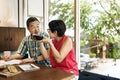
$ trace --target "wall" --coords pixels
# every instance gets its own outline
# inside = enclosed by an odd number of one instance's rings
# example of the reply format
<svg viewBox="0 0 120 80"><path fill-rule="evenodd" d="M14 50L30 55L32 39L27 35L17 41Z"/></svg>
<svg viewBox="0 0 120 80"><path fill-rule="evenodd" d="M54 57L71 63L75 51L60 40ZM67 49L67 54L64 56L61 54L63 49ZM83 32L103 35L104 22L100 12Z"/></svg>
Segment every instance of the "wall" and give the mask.
<svg viewBox="0 0 120 80"><path fill-rule="evenodd" d="M32 16L36 16L42 21L41 24L43 30L43 0L34 0L34 2L32 2L32 0L4 0L0 0L0 26L5 27L26 27L26 21L28 18L28 17ZM28 2L28 1L29 1L29 5ZM19 5L18 3L19 1Z"/></svg>
<svg viewBox="0 0 120 80"><path fill-rule="evenodd" d="M3 26L5 27L8 26L6 27L11 26L14 27L12 26L17 27L18 27L18 0L0 0L0 26Z"/></svg>
<svg viewBox="0 0 120 80"><path fill-rule="evenodd" d="M24 17L23 21L24 20L23 24L26 28L26 19L27 21L28 17L33 16L37 17L40 21L40 29L43 30L44 29L43 26L43 22L44 24L43 20L43 16L44 16L43 12L44 10L40 8L43 8L43 0L25 0L22 2L24 3L23 7L24 5L23 9ZM26 31L26 35L29 35L29 33L27 29ZM47 0L44 0L45 1Z"/></svg>

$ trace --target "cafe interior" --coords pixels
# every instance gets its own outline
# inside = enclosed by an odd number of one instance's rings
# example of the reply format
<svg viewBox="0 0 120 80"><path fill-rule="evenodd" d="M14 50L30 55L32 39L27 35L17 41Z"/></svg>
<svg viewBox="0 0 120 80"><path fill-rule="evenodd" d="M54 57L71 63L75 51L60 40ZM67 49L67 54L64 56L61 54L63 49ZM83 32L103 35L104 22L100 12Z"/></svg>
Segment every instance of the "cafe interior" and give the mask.
<svg viewBox="0 0 120 80"><path fill-rule="evenodd" d="M49 21L52 20L52 19L50 19L49 11L50 9L50 1L56 1L54 0L0 0L0 36L1 34L0 43L0 56L5 54L6 53L14 54L17 50L20 43L25 36L29 35L29 33L27 29L26 28L26 20L30 17L32 16L37 18L40 22L40 30L47 32L48 26ZM5 74L1 72L0 73L0 80L74 80L76 79L72 79L76 75L70 74L72 73L67 73L63 71L52 68L45 67L40 65L35 65L32 63L29 65L19 65L20 61L18 60L9 61L5 62L1 60L0 61L0 66L4 64L8 64L11 65L15 64L16 67L17 65L17 70L15 70L11 73ZM79 79L77 80L116 80L120 80L118 79L113 77L101 75L89 72L85 72L87 71L81 69L80 52L80 45L79 47L80 41L80 4L80 0L58 0L65 3L66 2L72 1L74 6L74 27L72 31L68 29L67 33L66 34L72 38L74 42L75 52L76 60L78 64L79 74ZM25 67L30 67L28 68L33 70L32 71L30 71L23 68ZM24 69L22 70L18 69L18 66ZM8 68L16 68L13 66L9 67ZM56 19L56 17L55 15L53 19L54 19ZM58 9L60 7L59 5ZM9 70L12 71L11 69ZM14 72L16 73L13 73Z"/></svg>
<svg viewBox="0 0 120 80"><path fill-rule="evenodd" d="M40 30L47 32L49 20L49 1L51 0L0 0L0 32L1 36L0 43L0 56L2 56L6 54L14 54L17 50L20 43L24 37L29 35L30 34L28 30L26 28L26 20L30 17L36 17L40 22ZM31 64L29 65L19 65L20 61L18 60L6 61L0 60L0 69L1 71L3 69L3 65L10 65L12 66L7 66L9 73L2 73L4 72L0 71L0 80L70 80L72 77L73 79L75 75L71 74L72 73L67 73L63 71L52 68L50 68L38 65ZM74 22L74 26L78 26L76 27L75 28L73 34L76 34L75 37L72 36L74 40L75 44L79 44L79 14L75 14L78 13L79 13L79 7L76 6L79 6L79 0L74 0L74 5L76 5L74 9L75 9L74 16L75 21ZM80 46L76 47L76 53L77 53L76 56L79 56L78 51L79 53L79 47ZM79 64L79 57L76 58L76 59ZM30 71L28 70L26 71L27 68L31 70ZM68 32L70 33L69 30ZM11 69L13 68L14 70ZM17 65L17 69L16 67Z"/></svg>

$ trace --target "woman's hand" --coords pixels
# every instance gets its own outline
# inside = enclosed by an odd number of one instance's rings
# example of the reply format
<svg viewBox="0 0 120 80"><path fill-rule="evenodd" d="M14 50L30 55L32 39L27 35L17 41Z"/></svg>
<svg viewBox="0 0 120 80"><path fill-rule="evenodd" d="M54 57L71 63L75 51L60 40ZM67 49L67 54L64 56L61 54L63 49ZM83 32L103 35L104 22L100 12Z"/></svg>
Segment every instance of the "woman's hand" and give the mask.
<svg viewBox="0 0 120 80"><path fill-rule="evenodd" d="M41 40L39 40L36 42L43 43L44 42L49 44L53 41L52 40L44 36L45 37Z"/></svg>

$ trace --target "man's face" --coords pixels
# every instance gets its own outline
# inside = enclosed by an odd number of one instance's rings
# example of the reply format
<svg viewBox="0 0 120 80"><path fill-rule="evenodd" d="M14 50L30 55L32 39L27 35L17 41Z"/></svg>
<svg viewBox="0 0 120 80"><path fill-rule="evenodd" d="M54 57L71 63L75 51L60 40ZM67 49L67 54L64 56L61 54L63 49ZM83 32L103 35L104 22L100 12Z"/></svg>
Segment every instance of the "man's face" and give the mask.
<svg viewBox="0 0 120 80"><path fill-rule="evenodd" d="M33 35L39 35L40 30L39 27L39 22L38 21L34 21L34 22L29 23L29 27L28 28L29 32Z"/></svg>

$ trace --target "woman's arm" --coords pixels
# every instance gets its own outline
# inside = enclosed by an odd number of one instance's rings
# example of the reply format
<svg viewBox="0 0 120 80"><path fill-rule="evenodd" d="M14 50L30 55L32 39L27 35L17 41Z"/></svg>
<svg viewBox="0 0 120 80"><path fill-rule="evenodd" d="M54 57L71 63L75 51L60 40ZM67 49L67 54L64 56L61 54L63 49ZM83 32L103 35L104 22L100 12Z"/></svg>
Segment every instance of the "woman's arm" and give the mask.
<svg viewBox="0 0 120 80"><path fill-rule="evenodd" d="M40 42L45 42L49 43L51 49L53 53L53 55L55 59L58 63L62 62L67 55L70 51L71 50L73 45L72 42L71 38L67 38L62 45L61 49L60 50L60 51L57 50L50 39L46 38L45 38ZM45 52L43 51L43 53L47 53ZM48 56L46 55L44 54L44 56Z"/></svg>
<svg viewBox="0 0 120 80"><path fill-rule="evenodd" d="M52 43L50 43L53 54L57 62L59 63L63 61L72 48L72 40L69 38L67 38L62 45L61 49L59 50L61 51L59 51L54 47Z"/></svg>
<svg viewBox="0 0 120 80"><path fill-rule="evenodd" d="M48 59L49 57L49 50L50 49L46 50L43 44L44 43L40 41L39 43L40 45L40 52L42 53L41 60L43 58L44 59ZM39 58L40 58L40 57L39 56Z"/></svg>

